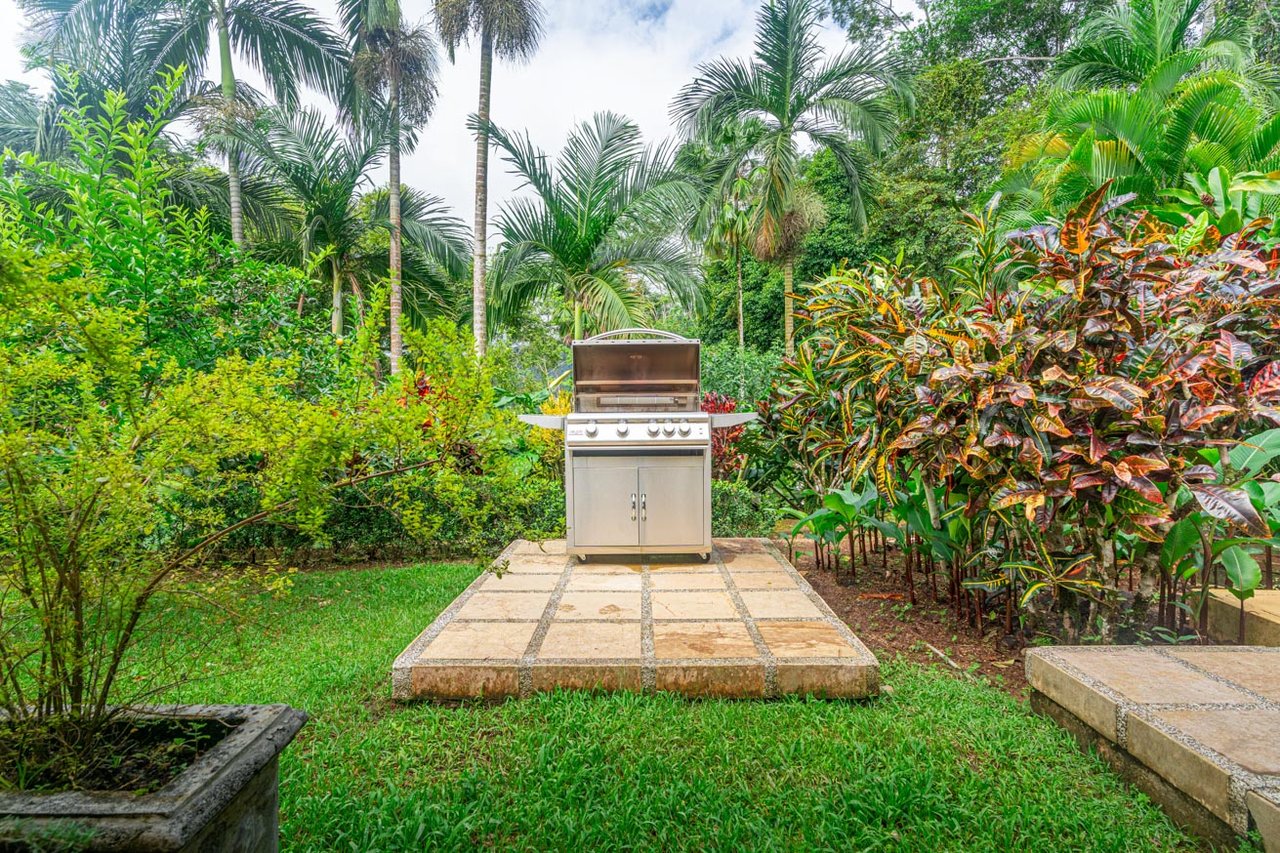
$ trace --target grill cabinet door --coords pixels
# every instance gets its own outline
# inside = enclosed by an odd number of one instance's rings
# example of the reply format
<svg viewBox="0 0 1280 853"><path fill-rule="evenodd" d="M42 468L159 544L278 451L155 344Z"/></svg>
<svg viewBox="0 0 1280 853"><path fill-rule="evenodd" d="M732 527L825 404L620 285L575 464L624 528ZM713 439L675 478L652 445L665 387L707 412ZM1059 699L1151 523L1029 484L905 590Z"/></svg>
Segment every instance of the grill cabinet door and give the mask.
<svg viewBox="0 0 1280 853"><path fill-rule="evenodd" d="M703 455L657 456L644 460L639 470L639 486L641 497L641 544L647 547L695 546L704 542L706 520L704 516L705 479Z"/></svg>
<svg viewBox="0 0 1280 853"><path fill-rule="evenodd" d="M635 465L612 467L578 463L596 460L578 459L575 463L573 474L574 502L574 540L578 546L639 546L637 470Z"/></svg>

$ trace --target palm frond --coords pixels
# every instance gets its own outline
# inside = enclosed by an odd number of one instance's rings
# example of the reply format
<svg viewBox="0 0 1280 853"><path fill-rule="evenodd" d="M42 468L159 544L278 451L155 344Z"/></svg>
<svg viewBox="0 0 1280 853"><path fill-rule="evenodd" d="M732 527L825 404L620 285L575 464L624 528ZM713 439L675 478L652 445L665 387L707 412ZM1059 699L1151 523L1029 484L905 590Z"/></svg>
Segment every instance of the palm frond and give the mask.
<svg viewBox="0 0 1280 853"><path fill-rule="evenodd" d="M227 11L232 44L264 76L278 103L289 106L296 105L301 85L306 85L337 100L346 91L349 58L345 45L324 20L308 6L294 0L236 0Z"/></svg>

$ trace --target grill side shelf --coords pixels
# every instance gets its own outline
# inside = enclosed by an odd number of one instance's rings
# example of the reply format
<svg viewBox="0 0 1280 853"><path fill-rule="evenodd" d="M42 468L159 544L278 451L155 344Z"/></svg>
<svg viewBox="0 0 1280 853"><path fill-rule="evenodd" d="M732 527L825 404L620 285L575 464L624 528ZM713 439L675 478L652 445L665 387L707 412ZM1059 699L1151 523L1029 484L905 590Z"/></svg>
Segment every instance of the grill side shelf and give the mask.
<svg viewBox="0 0 1280 853"><path fill-rule="evenodd" d="M518 418L521 422L546 429L563 431L565 427L565 417L558 415L549 415L519 414Z"/></svg>

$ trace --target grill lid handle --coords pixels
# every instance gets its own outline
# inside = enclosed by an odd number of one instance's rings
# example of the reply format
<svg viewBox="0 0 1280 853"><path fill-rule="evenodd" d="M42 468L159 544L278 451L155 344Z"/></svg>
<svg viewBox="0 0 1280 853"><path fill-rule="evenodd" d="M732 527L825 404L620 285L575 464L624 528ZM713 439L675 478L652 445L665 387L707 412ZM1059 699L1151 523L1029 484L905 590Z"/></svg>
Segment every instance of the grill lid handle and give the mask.
<svg viewBox="0 0 1280 853"><path fill-rule="evenodd" d="M692 340L671 332L640 327L630 327L597 334L587 339L583 342L591 342L600 341L637 334L642 334L648 337L679 341L692 341Z"/></svg>

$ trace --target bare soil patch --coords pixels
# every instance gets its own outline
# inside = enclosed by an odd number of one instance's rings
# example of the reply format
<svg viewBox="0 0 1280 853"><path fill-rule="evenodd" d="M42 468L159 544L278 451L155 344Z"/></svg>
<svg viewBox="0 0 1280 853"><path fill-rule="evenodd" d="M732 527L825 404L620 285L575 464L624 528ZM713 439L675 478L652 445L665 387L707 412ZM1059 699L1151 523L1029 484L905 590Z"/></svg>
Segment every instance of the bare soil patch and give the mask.
<svg viewBox="0 0 1280 853"><path fill-rule="evenodd" d="M878 555L870 572L860 564L853 585L838 584L833 571L816 568L810 543L797 538L792 562L814 589L880 659L901 656L913 662L938 665L954 671L961 678L982 678L1019 698L1027 697L1022 646L1007 642L1000 628L989 628L980 638L969 624L957 620L944 596L935 604L929 589L917 581L917 604L911 605L901 579L900 553L891 550L888 560L888 574L880 568ZM788 552L787 541L780 539L774 543L785 556ZM847 564L842 570L841 581L846 581Z"/></svg>

